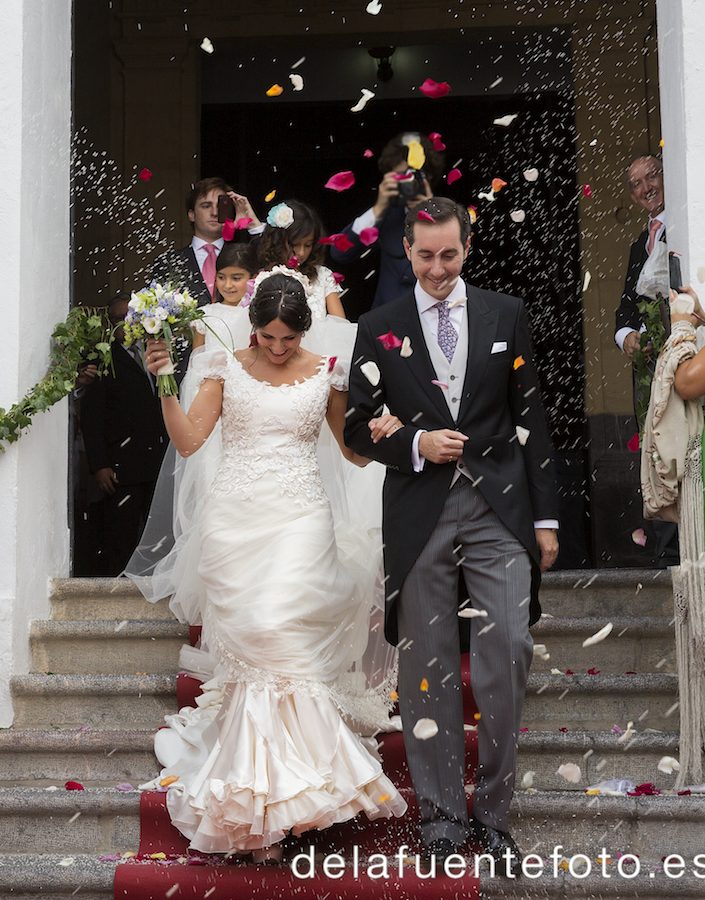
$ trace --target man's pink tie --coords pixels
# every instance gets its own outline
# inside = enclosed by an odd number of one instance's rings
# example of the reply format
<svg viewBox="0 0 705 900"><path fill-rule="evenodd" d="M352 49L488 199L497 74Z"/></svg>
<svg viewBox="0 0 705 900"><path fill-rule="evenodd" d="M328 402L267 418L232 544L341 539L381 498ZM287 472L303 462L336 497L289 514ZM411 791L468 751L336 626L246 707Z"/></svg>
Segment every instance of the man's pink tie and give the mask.
<svg viewBox="0 0 705 900"><path fill-rule="evenodd" d="M656 239L656 235L663 223L657 219L652 219L649 225L649 231L647 243L647 253L650 255L653 251Z"/></svg>
<svg viewBox="0 0 705 900"><path fill-rule="evenodd" d="M207 255L203 265L202 275L211 296L213 298L216 274L216 259L217 255L215 245L207 243L202 246Z"/></svg>

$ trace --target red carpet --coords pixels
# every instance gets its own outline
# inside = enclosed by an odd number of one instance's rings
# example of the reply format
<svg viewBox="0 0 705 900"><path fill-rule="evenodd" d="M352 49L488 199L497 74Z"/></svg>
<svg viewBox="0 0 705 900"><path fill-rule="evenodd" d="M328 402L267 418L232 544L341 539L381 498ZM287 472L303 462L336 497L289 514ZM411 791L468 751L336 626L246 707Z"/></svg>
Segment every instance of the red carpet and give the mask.
<svg viewBox="0 0 705 900"><path fill-rule="evenodd" d="M218 856L188 853L188 842L171 824L166 808L166 793L143 792L140 804L140 845L137 857L117 867L114 884L114 897L118 900L161 900L195 898L206 900L281 900L294 896L299 900L319 900L323 897L344 900L426 900L458 900L479 897L479 882L468 873L456 879L443 875L432 878L418 877L413 859L403 864L403 873L399 872L398 849L407 844L410 857L418 851L418 811L410 782L401 733L380 735L380 751L385 772L408 800L409 811L403 819L382 819L371 822L363 816L320 832L311 832L290 844L286 854L291 857L313 846L315 855L313 877L296 877L289 865L265 868ZM200 691L199 680L182 673L177 678L177 707L192 706ZM473 724L476 709L469 682L468 659L463 657L464 703L467 723ZM475 732L466 732L467 781L471 780L475 769L476 751ZM324 873L322 856L339 853L345 860L345 868ZM375 853L389 857L385 873L381 859L366 859ZM200 629L192 628L190 638L194 645L200 637ZM300 874L307 874L311 862L302 858ZM357 846L358 870L354 871L353 849ZM151 855L163 853L166 858L154 860Z"/></svg>

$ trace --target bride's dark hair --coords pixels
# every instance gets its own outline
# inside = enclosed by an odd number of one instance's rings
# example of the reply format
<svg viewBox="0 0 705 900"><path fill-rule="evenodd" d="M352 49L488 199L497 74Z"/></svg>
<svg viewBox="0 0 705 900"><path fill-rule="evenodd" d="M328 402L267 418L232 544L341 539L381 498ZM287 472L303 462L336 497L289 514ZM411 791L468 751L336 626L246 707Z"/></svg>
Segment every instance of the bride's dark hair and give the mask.
<svg viewBox="0 0 705 900"><path fill-rule="evenodd" d="M263 280L259 285L249 307L249 318L254 329L263 328L275 319L279 319L294 332L302 333L310 329L312 318L303 285L293 277L277 273Z"/></svg>

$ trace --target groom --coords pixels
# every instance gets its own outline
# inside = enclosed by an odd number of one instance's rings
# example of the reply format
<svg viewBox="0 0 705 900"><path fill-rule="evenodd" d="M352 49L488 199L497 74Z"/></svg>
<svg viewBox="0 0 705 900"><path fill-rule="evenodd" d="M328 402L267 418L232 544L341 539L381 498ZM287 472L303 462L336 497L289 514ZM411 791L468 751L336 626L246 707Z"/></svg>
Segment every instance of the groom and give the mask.
<svg viewBox="0 0 705 900"><path fill-rule="evenodd" d="M407 757L421 815L421 835L426 854L442 861L461 847L470 833L498 862L508 849L515 855L511 870L519 867L519 852L507 829L515 776L517 740L532 650L529 628L539 617L539 575L553 564L557 555L557 506L550 443L542 406L523 301L468 285L459 277L471 243L468 212L450 199L437 197L423 202L406 215L404 246L417 281L412 292L361 317L352 370L345 437L350 448L387 466L383 496L386 587L386 638L399 648L399 698ZM472 688L479 711L477 781L470 823L464 786L464 735L458 616L469 612ZM384 404L406 425L373 444L368 424ZM414 735L414 727L421 718L435 720L439 732L427 739ZM392 335L409 341L391 350ZM459 602L458 582L461 575L465 586Z"/></svg>

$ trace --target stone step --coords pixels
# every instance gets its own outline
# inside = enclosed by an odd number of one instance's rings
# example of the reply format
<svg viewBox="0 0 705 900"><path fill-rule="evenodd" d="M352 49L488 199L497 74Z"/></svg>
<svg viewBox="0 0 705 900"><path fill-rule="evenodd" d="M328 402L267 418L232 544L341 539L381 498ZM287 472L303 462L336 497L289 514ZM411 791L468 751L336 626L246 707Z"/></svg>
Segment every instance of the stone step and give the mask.
<svg viewBox="0 0 705 900"><path fill-rule="evenodd" d="M149 620L134 621L124 620L35 621L31 623L30 638L33 671L41 673L68 674L135 674L141 672L152 674L174 674L178 669L179 650L188 637L188 628L175 621Z"/></svg>
<svg viewBox="0 0 705 900"><path fill-rule="evenodd" d="M15 900L66 900L71 897L88 898L92 900L113 899L113 885L114 873L117 862L100 860L97 856L83 853L68 855L28 853L24 854L0 854L0 897L11 897ZM70 859L70 865L65 864Z"/></svg>
<svg viewBox="0 0 705 900"><path fill-rule="evenodd" d="M133 728L156 729L162 724L164 715L176 711L175 692L176 678L168 675L49 675L29 674L12 677L11 686L15 710L14 727L43 729L47 727L62 729L87 726L109 730Z"/></svg>
<svg viewBox="0 0 705 900"><path fill-rule="evenodd" d="M131 620L160 619L175 620L166 599L155 603L147 602L131 581L125 578L67 578L65 579L53 579L50 586L50 600L53 620L115 619L120 621L124 619Z"/></svg>
<svg viewBox="0 0 705 900"><path fill-rule="evenodd" d="M641 616L658 616L670 618L673 614L673 603L671 577L667 569L603 569L599 570L568 570L549 573L543 576L540 596L543 611L556 616L581 618L593 616L596 620L596 630L614 615L630 613Z"/></svg>
<svg viewBox="0 0 705 900"><path fill-rule="evenodd" d="M123 793L114 789L88 788L82 791L50 790L39 788L16 787L12 788L0 788L0 854L43 853L70 856L77 854L114 854L136 849L139 842L139 792Z"/></svg>
<svg viewBox="0 0 705 900"><path fill-rule="evenodd" d="M590 618L543 617L532 629L533 642L545 645L551 659L545 660L535 654L532 666L532 672L547 672L552 668L584 672L589 668L597 668L606 673L623 674L628 671L640 673L657 672L672 673L676 671L674 626L672 618L649 616L620 616L611 616L603 622ZM598 631L609 621L614 626L611 634L602 641L584 648L582 642Z"/></svg>
<svg viewBox="0 0 705 900"><path fill-rule="evenodd" d="M153 750L154 730L107 731L82 728L62 730L21 729L14 727L0 731L0 787L19 785L42 787L53 785L62 786L69 779L85 784L114 787L121 783L139 784L152 779L159 769Z"/></svg>
<svg viewBox="0 0 705 900"><path fill-rule="evenodd" d="M577 728L587 731L609 731L615 724L625 729L628 722L633 721L638 731L648 728L671 732L679 723L677 700L677 676L673 674L646 674L626 675L604 674L592 676L586 674L566 675L534 674L529 676L522 724L531 730L554 731L562 727Z"/></svg>

